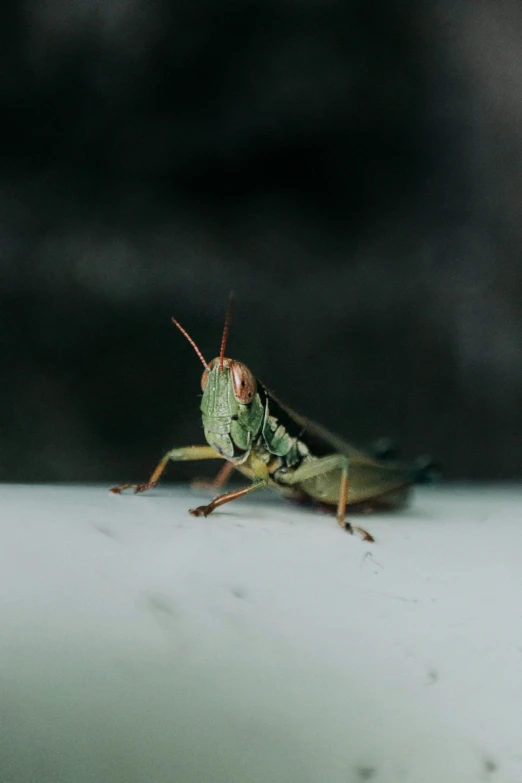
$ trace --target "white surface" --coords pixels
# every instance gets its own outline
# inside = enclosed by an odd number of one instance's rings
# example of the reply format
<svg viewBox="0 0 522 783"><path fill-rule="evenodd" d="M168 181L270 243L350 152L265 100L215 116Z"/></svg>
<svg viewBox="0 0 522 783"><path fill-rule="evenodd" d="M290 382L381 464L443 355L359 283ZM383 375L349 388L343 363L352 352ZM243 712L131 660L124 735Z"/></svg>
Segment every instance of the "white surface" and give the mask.
<svg viewBox="0 0 522 783"><path fill-rule="evenodd" d="M203 497L187 490L160 487L147 496L112 496L102 487L81 488L8 486L0 488L0 782L7 783L356 783L360 781L429 783L522 782L522 493L520 489L434 489L418 491L412 508L401 513L357 518L377 537L374 545L340 532L333 517L292 505L268 493L227 506L207 519L192 519L186 511Z"/></svg>

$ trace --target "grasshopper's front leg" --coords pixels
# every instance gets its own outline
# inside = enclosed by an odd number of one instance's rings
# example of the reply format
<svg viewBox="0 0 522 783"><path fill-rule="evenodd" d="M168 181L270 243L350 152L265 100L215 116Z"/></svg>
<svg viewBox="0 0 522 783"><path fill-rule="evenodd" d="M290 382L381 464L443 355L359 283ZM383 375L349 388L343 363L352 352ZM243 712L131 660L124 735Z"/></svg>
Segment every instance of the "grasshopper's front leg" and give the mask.
<svg viewBox="0 0 522 783"><path fill-rule="evenodd" d="M211 446L205 445L203 446L189 446L171 450L162 458L153 472L148 482L141 484L135 484L127 483L111 488L112 493L118 494L127 489L134 489L135 494L144 492L156 486L169 460L176 461L191 461L209 459L222 459L222 456L215 451Z"/></svg>
<svg viewBox="0 0 522 783"><path fill-rule="evenodd" d="M280 475L280 480L289 485L299 484L307 480L323 477L327 477L329 473L341 470L341 475L337 499L337 520L340 526L348 532L352 533L356 531L360 533L364 540L373 542L374 538L363 528L351 525L351 523L345 520L347 500L349 489L349 458L341 454L333 454L308 461L294 470L290 470Z"/></svg>
<svg viewBox="0 0 522 783"><path fill-rule="evenodd" d="M218 496L212 500L209 504L188 510L194 516L208 516L216 508L226 503L260 489L267 488L269 480L269 474L267 466L259 460L250 461L250 466L253 477L253 483L245 487Z"/></svg>

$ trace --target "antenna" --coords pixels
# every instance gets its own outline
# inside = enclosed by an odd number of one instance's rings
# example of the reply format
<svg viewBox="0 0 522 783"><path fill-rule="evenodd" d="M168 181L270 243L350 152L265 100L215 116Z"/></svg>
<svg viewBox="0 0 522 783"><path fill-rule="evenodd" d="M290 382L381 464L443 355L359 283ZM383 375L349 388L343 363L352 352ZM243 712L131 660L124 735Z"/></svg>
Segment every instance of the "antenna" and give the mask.
<svg viewBox="0 0 522 783"><path fill-rule="evenodd" d="M210 369L201 352L193 339L189 335L186 331L179 323L176 319L172 318L172 321L175 325L185 337L192 346L201 361L206 369L208 370Z"/></svg>
<svg viewBox="0 0 522 783"><path fill-rule="evenodd" d="M232 311L232 307L235 293L231 292L229 298L229 302L226 315L221 344L220 352L219 356L220 366L220 371L223 371L223 366L224 354L229 331Z"/></svg>

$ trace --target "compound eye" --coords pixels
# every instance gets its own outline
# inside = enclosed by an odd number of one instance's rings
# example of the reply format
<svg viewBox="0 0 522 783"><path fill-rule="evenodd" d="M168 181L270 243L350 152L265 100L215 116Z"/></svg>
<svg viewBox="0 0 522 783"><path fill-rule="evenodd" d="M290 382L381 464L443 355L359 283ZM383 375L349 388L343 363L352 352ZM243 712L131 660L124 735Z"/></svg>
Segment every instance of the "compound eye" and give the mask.
<svg viewBox="0 0 522 783"><path fill-rule="evenodd" d="M209 370L205 369L202 375L201 380L201 387L202 391L204 391L208 381L209 374Z"/></svg>
<svg viewBox="0 0 522 783"><path fill-rule="evenodd" d="M255 395L257 387L256 380L248 368L244 364L234 361L230 361L230 370L232 375L234 395L238 403L249 404L253 399Z"/></svg>

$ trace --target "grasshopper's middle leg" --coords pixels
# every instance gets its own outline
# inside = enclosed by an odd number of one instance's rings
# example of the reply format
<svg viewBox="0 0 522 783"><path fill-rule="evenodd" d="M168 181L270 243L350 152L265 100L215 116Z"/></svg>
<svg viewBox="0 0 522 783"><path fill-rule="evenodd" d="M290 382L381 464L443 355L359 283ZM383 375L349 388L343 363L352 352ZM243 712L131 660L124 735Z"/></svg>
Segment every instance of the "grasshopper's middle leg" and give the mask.
<svg viewBox="0 0 522 783"><path fill-rule="evenodd" d="M193 480L190 486L194 489L200 490L217 491L225 486L229 479L235 467L233 463L226 460L224 464L220 469L214 480L198 479Z"/></svg>
<svg viewBox="0 0 522 783"><path fill-rule="evenodd" d="M209 459L222 459L222 456L215 451L211 446L206 445L202 446L192 446L173 449L166 453L160 461L147 482L140 484L135 484L127 483L111 488L112 493L118 494L127 489L134 489L135 494L144 492L155 487L164 471L169 460L178 461L191 461Z"/></svg>
<svg viewBox="0 0 522 783"><path fill-rule="evenodd" d="M284 483L291 485L300 483L306 480L328 475L328 473L341 470L341 476L338 493L337 512L337 520L340 526L348 532L352 533L356 531L360 533L364 540L373 542L374 538L364 528L353 526L345 518L347 501L349 489L349 458L341 454L333 454L309 461L292 471L284 474Z"/></svg>

